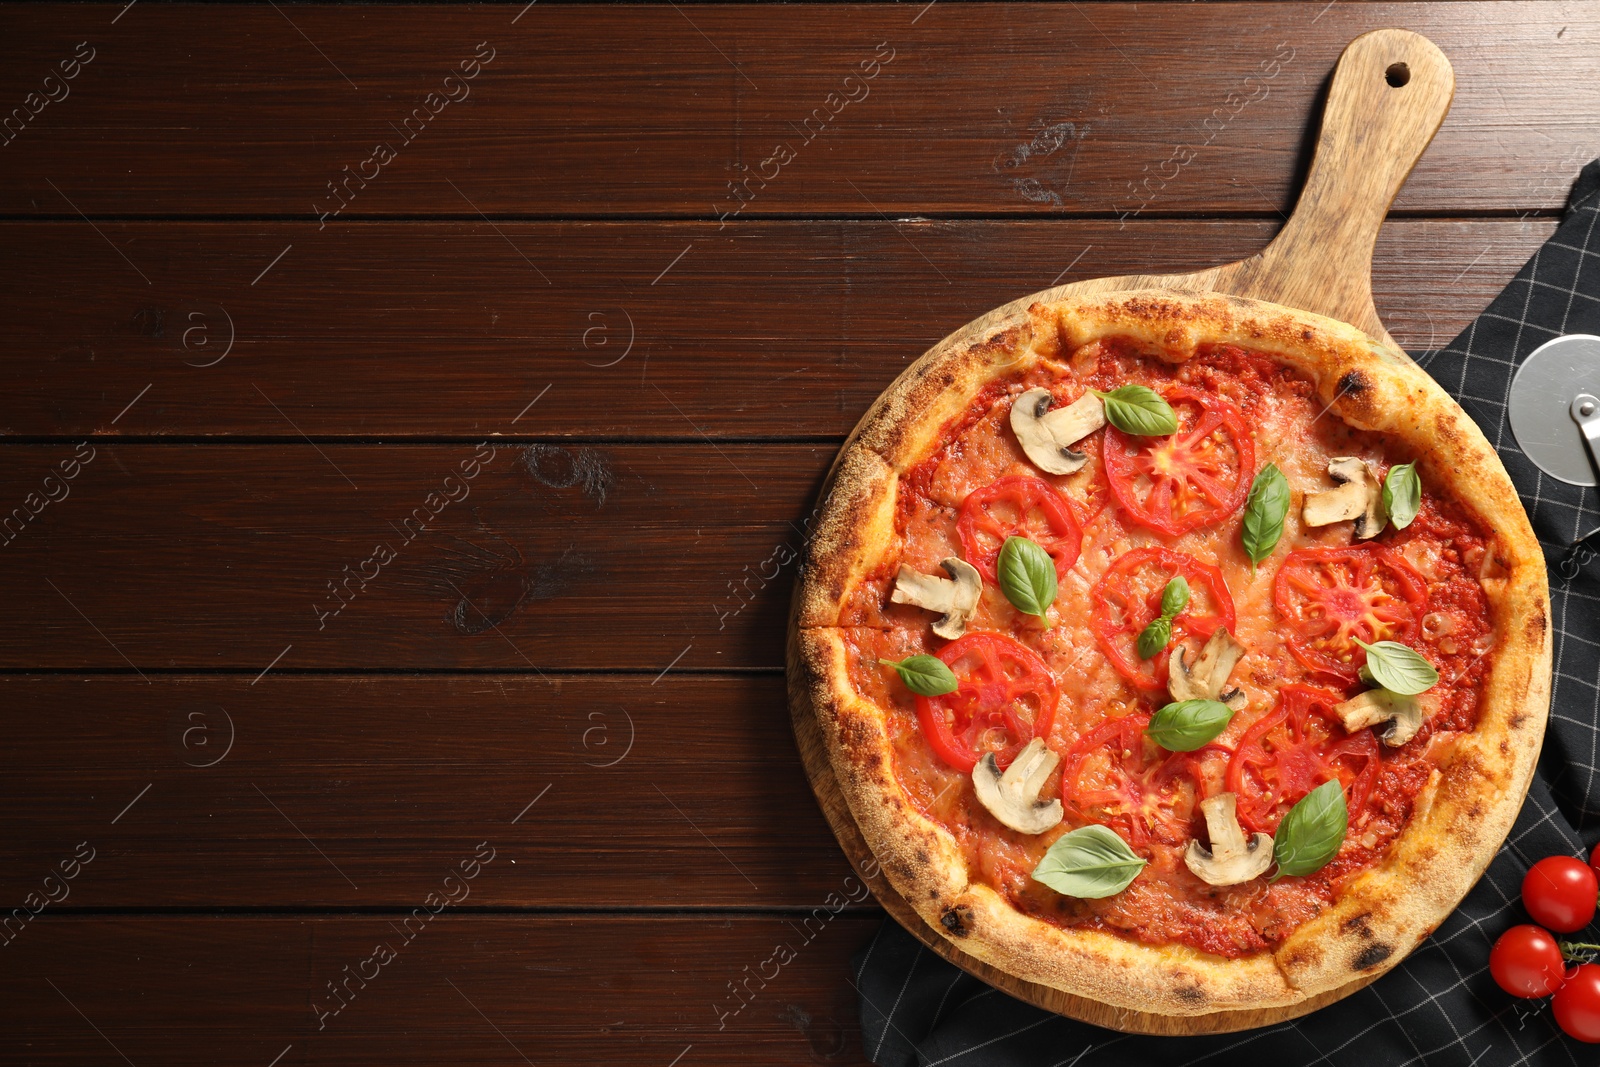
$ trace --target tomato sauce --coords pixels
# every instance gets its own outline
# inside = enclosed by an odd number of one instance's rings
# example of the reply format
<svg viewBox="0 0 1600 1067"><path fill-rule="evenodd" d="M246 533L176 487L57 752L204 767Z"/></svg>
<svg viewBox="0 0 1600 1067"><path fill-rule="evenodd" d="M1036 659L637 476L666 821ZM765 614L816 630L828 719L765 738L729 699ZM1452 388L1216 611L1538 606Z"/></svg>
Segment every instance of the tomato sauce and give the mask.
<svg viewBox="0 0 1600 1067"><path fill-rule="evenodd" d="M1380 472L1414 458L1384 435L1354 429L1326 413L1308 380L1264 355L1233 345L1210 345L1179 365L1141 355L1134 345L1110 339L1082 347L1061 366L1042 365L986 388L945 430L943 445L901 477L895 525L900 550L856 589L842 616L856 691L886 710L896 774L919 811L948 830L965 851L973 879L992 885L1021 911L1061 927L1098 929L1149 944L1180 943L1230 959L1269 950L1334 900L1351 878L1382 859L1411 816L1433 768L1428 754L1443 736L1475 727L1493 633L1481 579L1494 571L1489 539L1476 519L1424 481L1420 513L1404 531L1390 527L1370 542L1357 542L1348 522L1312 529L1301 522L1303 494L1333 488L1326 465L1335 456L1359 456ZM1324 634L1319 645L1332 659L1307 655L1307 639L1280 611L1273 584L1288 560L1335 588L1340 579L1321 560L1353 545L1385 554L1365 594L1381 611L1357 622L1379 638L1402 636L1440 672L1434 715L1404 747L1352 742L1339 724L1318 726L1304 759L1321 759L1361 804L1352 807L1346 841L1331 863L1311 875L1218 888L1196 878L1181 860L1188 838L1205 839L1198 800L1229 788L1229 766L1254 725L1277 712L1286 690L1328 694L1299 701L1345 699L1364 689ZM963 765L987 742L1001 755L1027 739L1008 736L997 717L988 732L954 717L965 732L928 741L915 698L879 660L940 653L951 645L930 633L928 612L888 599L900 564L936 575L945 556L969 557L960 528L963 503L976 492L1010 477L1036 480L1060 495L1082 532L1082 549L1061 572L1057 599L1044 620L1018 612L989 580L967 633L993 633L1024 648L1007 661L1045 669L1059 687L1059 705L1034 721L1063 764L1042 795L1064 800L1066 821L1043 835L1025 835L1003 827L977 800ZM1140 725L1165 702L1166 660L1140 661L1117 645L1134 626L1103 607L1108 596L1133 615L1149 590L1131 591L1127 561L1165 560L1176 573L1186 566L1176 553L1200 562L1190 573L1219 574L1224 606L1209 583L1196 583L1193 621L1174 623L1191 650L1226 617L1248 650L1231 677L1246 703L1215 742L1178 760L1143 735ZM1008 426L1011 400L1027 388L1048 387L1058 405L1132 383L1195 400L1172 439L1199 432L1186 457L1175 448L1121 464L1179 474L1164 491L1160 479L1109 486L1103 429L1075 445L1090 461L1071 476L1045 474L1029 462ZM1033 880L1030 873L1056 838L1090 821L1112 826L1149 863L1127 889L1107 899L1066 897ZM1283 470L1294 495L1280 543L1255 567L1241 547L1242 494L1233 491L1269 461ZM985 522L1022 496L990 493ZM1286 805L1257 805L1270 833ZM1172 500L1176 520L1151 523ZM1074 524L1057 517L1049 527L1058 533Z"/></svg>

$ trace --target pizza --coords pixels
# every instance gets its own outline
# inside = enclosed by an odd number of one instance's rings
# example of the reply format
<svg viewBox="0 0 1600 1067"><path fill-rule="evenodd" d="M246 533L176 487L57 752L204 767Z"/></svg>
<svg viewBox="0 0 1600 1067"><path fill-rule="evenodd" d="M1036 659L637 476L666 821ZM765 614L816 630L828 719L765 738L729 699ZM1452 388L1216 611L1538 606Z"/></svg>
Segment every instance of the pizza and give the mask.
<svg viewBox="0 0 1600 1067"><path fill-rule="evenodd" d="M1422 369L1345 323L1275 305L1221 296L1146 290L1013 304L937 345L879 397L845 445L826 485L796 592L790 678L813 714L851 815L894 891L964 953L1024 980L1121 1008L1175 1016L1290 1005L1362 983L1397 963L1459 903L1505 838L1525 796L1549 709L1550 611L1543 556L1505 470L1479 430Z"/></svg>

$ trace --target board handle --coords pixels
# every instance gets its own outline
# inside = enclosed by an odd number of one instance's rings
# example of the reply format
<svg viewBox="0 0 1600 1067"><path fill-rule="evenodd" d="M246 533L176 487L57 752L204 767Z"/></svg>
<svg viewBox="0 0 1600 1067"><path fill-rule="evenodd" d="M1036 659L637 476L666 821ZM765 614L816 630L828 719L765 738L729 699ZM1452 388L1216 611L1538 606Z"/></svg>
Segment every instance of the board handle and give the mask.
<svg viewBox="0 0 1600 1067"><path fill-rule="evenodd" d="M1371 261L1377 235L1391 203L1448 113L1454 89L1453 69L1442 51L1422 35L1402 29L1381 29L1359 36L1345 48L1334 71L1309 176L1292 217L1265 250L1241 264L1227 291L1319 313L1354 325L1379 341L1393 345L1374 308L1371 293Z"/></svg>

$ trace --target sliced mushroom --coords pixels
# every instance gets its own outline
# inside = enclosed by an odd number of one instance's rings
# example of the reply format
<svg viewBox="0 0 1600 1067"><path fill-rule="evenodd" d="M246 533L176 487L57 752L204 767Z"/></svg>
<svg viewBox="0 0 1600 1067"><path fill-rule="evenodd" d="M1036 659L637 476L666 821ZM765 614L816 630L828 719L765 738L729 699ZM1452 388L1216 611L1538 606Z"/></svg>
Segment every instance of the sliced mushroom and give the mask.
<svg viewBox="0 0 1600 1067"><path fill-rule="evenodd" d="M1087 461L1087 455L1070 447L1105 424L1103 403L1093 392L1087 392L1067 407L1050 411L1053 398L1047 389L1035 388L1022 393L1012 404L1010 419L1012 428L1029 459L1044 471L1054 474L1071 474L1081 469Z"/></svg>
<svg viewBox="0 0 1600 1067"><path fill-rule="evenodd" d="M1206 820L1210 846L1207 850L1197 839L1189 842L1184 857L1186 866L1198 877L1214 886L1229 886L1249 881L1265 873L1273 861L1273 838L1265 833L1257 833L1246 838L1237 819L1236 808L1236 793L1224 792L1201 801L1200 806Z"/></svg>
<svg viewBox="0 0 1600 1067"><path fill-rule="evenodd" d="M1061 800L1041 801L1039 795L1061 758L1048 748L1042 739L1034 738L1017 756L1005 772L1001 773L992 753L986 753L973 768L972 777L976 794L985 807L1004 825L1021 833L1040 834L1058 825L1064 819Z"/></svg>
<svg viewBox="0 0 1600 1067"><path fill-rule="evenodd" d="M1174 659L1169 662L1169 691L1174 701L1199 699L1218 700L1237 710L1244 702L1244 695L1239 688L1228 688L1229 677L1238 661L1248 650L1224 627L1219 627L1204 646L1192 665L1186 662L1186 650L1180 646Z"/></svg>
<svg viewBox="0 0 1600 1067"><path fill-rule="evenodd" d="M968 563L956 557L948 557L941 561L941 567L950 575L949 579L921 573L905 565L900 567L891 596L892 602L908 604L943 613L932 627L934 634L947 639L959 638L965 631L966 623L976 608L981 595L982 579L978 571Z"/></svg>
<svg viewBox="0 0 1600 1067"><path fill-rule="evenodd" d="M1427 717L1434 711L1434 702L1430 695L1415 696L1398 694L1382 689L1371 689L1333 707L1347 730L1351 732L1388 722L1388 727L1379 735L1386 746L1393 747L1404 745L1414 737Z"/></svg>
<svg viewBox="0 0 1600 1067"><path fill-rule="evenodd" d="M1357 538L1367 539L1377 536L1388 522L1382 499L1382 483L1370 466L1357 457L1337 457L1329 463L1327 470L1337 485L1335 489L1307 494L1302 513L1304 521L1308 526L1323 526L1342 521L1354 520L1354 532Z"/></svg>

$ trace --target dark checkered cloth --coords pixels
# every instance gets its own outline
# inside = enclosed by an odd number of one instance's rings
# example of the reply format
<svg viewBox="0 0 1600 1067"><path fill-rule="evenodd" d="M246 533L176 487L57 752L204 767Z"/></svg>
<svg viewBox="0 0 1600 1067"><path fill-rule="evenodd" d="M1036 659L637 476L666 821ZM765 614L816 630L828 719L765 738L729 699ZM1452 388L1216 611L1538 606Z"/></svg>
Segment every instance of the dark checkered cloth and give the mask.
<svg viewBox="0 0 1600 1067"><path fill-rule="evenodd" d="M1550 564L1554 620L1554 692L1548 733L1530 794L1508 842L1458 910L1407 959L1376 983L1330 1007L1289 1023L1241 1033L1194 1038L1128 1036L1052 1015L1002 994L932 954L892 921L854 960L866 1055L882 1067L1021 1067L1234 1066L1242 1062L1277 1065L1484 1067L1600 1064L1600 1046L1580 1044L1559 1033L1547 1001L1516 1001L1498 989L1487 971L1488 950L1502 930L1528 920L1519 902L1520 882L1531 863L1550 854L1586 854L1600 839L1600 568L1591 552L1570 553L1572 541L1600 526L1600 492L1563 484L1543 475L1518 449L1507 420L1507 398L1514 369L1536 346L1565 333L1600 334L1600 159L1581 173L1562 224L1489 308L1446 349L1419 354L1418 360L1464 407L1495 445L1518 488Z"/></svg>

